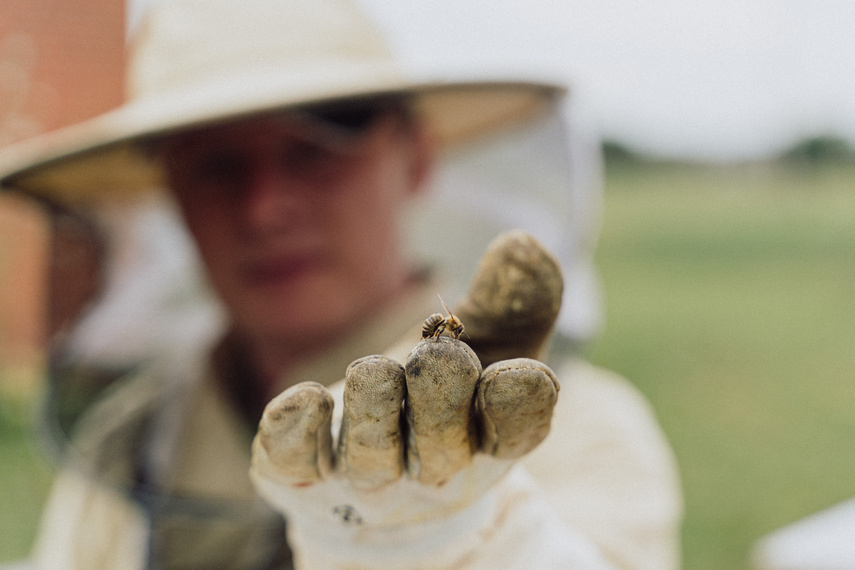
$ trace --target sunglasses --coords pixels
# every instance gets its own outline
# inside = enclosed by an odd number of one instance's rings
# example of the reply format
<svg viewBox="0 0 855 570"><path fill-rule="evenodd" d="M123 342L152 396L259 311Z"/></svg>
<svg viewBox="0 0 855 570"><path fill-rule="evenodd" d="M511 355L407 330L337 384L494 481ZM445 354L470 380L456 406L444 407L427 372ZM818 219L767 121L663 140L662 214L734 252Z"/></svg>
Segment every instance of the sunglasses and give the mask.
<svg viewBox="0 0 855 570"><path fill-rule="evenodd" d="M334 127L355 133L367 130L379 119L394 114L406 119L410 116L412 106L409 98L398 95L396 96L376 97L333 102L309 106L300 109L297 113L308 116Z"/></svg>

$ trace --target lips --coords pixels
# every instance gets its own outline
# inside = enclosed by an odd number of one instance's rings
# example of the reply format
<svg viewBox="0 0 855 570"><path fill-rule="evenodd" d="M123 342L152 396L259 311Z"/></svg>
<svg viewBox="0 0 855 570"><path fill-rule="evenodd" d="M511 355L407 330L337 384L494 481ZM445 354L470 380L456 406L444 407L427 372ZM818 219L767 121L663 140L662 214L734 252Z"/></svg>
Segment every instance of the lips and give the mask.
<svg viewBox="0 0 855 570"><path fill-rule="evenodd" d="M323 266L323 259L321 255L312 253L300 253L275 256L246 264L241 272L249 286L266 287L278 285L297 280L317 271Z"/></svg>

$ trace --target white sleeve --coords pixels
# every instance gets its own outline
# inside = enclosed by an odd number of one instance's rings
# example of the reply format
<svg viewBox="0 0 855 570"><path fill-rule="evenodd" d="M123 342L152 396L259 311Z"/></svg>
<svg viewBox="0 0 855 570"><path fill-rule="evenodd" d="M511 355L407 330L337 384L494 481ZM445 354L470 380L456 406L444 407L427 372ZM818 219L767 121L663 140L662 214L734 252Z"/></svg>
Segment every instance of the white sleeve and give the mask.
<svg viewBox="0 0 855 570"><path fill-rule="evenodd" d="M119 492L98 484L85 475L70 468L65 468L56 477L47 503L42 514L41 524L33 553L34 568L41 570L113 570L119 568L130 570L145 568L148 528L146 517L135 504Z"/></svg>
<svg viewBox="0 0 855 570"><path fill-rule="evenodd" d="M620 376L579 361L569 361L555 368L561 387L550 434L523 462L544 493L550 505L568 526L585 535L615 567L621 570L673 570L680 567L680 529L683 507L679 477L675 458L649 404L637 389Z"/></svg>

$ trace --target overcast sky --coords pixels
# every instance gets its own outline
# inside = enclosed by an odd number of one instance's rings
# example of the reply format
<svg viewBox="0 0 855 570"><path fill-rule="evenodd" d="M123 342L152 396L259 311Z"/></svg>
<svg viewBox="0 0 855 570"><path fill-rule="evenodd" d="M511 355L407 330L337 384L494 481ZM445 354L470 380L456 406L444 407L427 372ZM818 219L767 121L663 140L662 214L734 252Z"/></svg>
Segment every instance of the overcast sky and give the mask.
<svg viewBox="0 0 855 570"><path fill-rule="evenodd" d="M821 133L837 133L855 141L855 1L849 0L515 0L433 0L429 2L403 2L399 0L359 0L391 34L397 47L413 67L429 72L457 62L462 72L481 69L538 73L571 82L581 115L606 135L665 154L722 159L761 155L776 151L800 137Z"/></svg>
<svg viewBox="0 0 855 570"><path fill-rule="evenodd" d="M776 152L801 137L831 132L855 141L855 0L495 0L357 0L386 30L404 62L418 74L430 76L440 72L484 75L497 74L549 78L570 83L578 113L593 130L632 145L665 155L717 159L748 158ZM132 17L149 0L130 0Z"/></svg>

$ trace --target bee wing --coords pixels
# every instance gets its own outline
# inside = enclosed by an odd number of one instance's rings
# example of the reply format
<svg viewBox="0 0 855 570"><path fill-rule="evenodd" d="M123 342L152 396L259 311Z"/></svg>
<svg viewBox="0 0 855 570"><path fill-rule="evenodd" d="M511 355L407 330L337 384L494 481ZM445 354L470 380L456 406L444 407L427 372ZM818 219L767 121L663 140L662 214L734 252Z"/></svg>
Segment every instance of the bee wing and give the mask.
<svg viewBox="0 0 855 570"><path fill-rule="evenodd" d="M449 317L453 317L453 315L451 311L444 302L439 294L438 295L439 299L442 305Z"/></svg>

